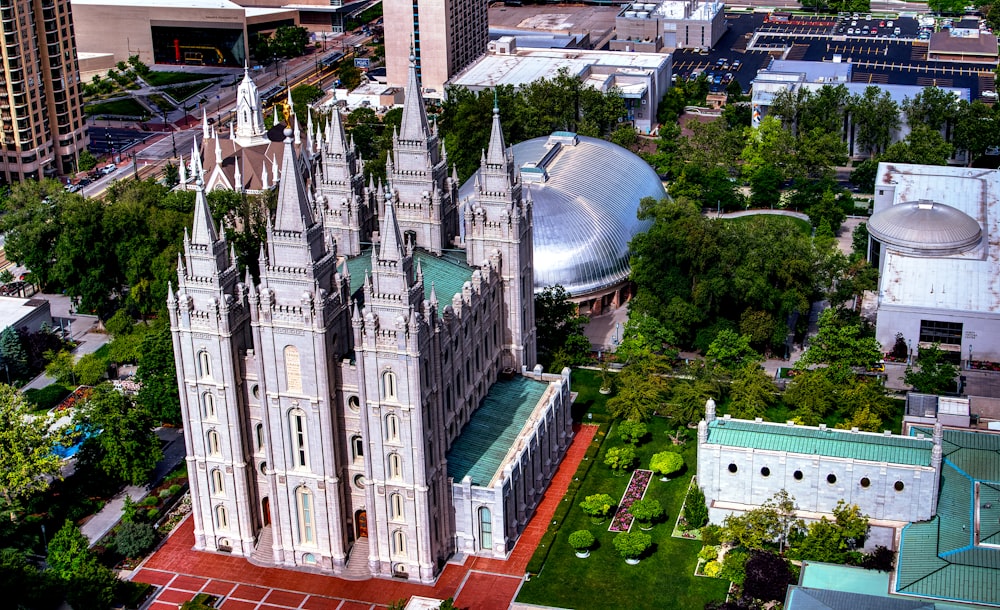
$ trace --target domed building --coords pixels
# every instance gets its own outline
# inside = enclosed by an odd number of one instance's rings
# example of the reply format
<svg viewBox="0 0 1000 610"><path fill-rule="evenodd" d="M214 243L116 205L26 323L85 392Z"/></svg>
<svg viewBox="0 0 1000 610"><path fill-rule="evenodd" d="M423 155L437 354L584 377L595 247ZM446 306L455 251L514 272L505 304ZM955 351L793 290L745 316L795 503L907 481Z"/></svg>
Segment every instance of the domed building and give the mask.
<svg viewBox="0 0 1000 610"><path fill-rule="evenodd" d="M652 222L637 219L640 200L645 197L664 198L666 193L661 181L653 169L637 155L610 142L567 132L555 132L549 136L533 139L513 145L513 155L523 183L533 202L534 224L534 288L536 293L550 286L561 285L568 291L583 313L597 313L618 307L631 297L629 254L628 245L633 236L648 229ZM477 181L481 179L478 171L460 189L459 196L463 210L476 208Z"/></svg>
<svg viewBox="0 0 1000 610"><path fill-rule="evenodd" d="M995 171L970 168L881 163L878 168L873 215L869 221L869 259L879 271L877 302L867 304L867 311L876 310L876 335L886 351L892 349L898 334L902 335L915 357L919 349L937 345L955 362L972 360L1000 362L1000 293L995 288L1000 277L1000 262L994 233L1000 220L995 203L1000 197L1000 181Z"/></svg>

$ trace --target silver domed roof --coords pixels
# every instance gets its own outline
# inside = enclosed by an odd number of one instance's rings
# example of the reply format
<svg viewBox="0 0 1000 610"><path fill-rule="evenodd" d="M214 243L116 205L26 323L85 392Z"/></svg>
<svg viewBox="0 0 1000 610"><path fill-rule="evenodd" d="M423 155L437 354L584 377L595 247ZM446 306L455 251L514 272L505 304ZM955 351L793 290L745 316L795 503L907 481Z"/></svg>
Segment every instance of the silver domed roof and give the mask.
<svg viewBox="0 0 1000 610"><path fill-rule="evenodd" d="M917 255L945 255L963 252L979 244L983 231L977 221L965 213L953 207L928 200L921 200L894 205L875 214L869 219L868 228L871 236L881 243L890 245L901 252Z"/></svg>
<svg viewBox="0 0 1000 610"><path fill-rule="evenodd" d="M645 161L627 150L604 140L557 131L551 136L532 139L512 146L517 168L532 164L529 172L522 173L524 196L533 199L534 284L536 292L548 286L561 285L576 298L618 284L627 279L630 273L628 244L633 236L648 229L652 221L639 221L636 216L640 200L645 197L666 198L666 193L657 174ZM475 199L476 172L460 189L460 200L466 206ZM551 157L547 157L558 142L559 148Z"/></svg>

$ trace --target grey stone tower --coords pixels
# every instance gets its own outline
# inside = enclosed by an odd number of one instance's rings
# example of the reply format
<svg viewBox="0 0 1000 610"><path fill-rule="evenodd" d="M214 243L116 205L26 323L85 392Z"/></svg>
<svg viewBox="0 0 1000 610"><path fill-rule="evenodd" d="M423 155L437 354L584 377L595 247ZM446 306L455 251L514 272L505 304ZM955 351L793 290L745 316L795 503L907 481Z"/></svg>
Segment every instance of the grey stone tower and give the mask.
<svg viewBox="0 0 1000 610"><path fill-rule="evenodd" d="M253 472L247 470L251 451L245 440L245 424L247 412L238 362L250 341L249 320L244 286L239 284L234 255L228 251L225 238L215 228L203 190L201 174L196 174L196 199L192 232L185 235L183 256L178 259L178 284L176 293L170 288L168 292L168 306L179 386L195 527L195 548L202 550L227 550L246 556L252 551L258 521L254 503L246 500L254 497Z"/></svg>
<svg viewBox="0 0 1000 610"><path fill-rule="evenodd" d="M249 294L253 343L261 351L247 355L247 378L252 387L250 395L260 402L250 410L260 416L260 428L254 430L253 439L260 458L256 471L262 475L258 490L263 524L270 527L272 562L280 566L313 566L340 573L346 563L347 539L343 484L340 474L343 451L338 417L337 362L349 350L348 284L335 270L336 251L327 247L322 223L316 220L298 168L291 131L286 128L275 220L267 229L267 250L260 253L260 286Z"/></svg>
<svg viewBox="0 0 1000 610"><path fill-rule="evenodd" d="M376 194L373 185L366 188L364 183L363 162L352 139L348 144L339 112L335 107L331 119L327 125L321 141L314 181L317 192L317 199L324 216L324 225L329 236L335 240L339 254L350 257L360 255L362 241L368 241L376 226Z"/></svg>
<svg viewBox="0 0 1000 610"><path fill-rule="evenodd" d="M495 102L491 136L488 149L482 157L480 171L476 186L476 206L465 210L465 228L467 260L470 265L492 265L503 279L505 317L507 321L503 344L504 348L503 367L519 371L522 367L533 368L536 362L536 336L533 293L534 288L533 267L532 202L522 192L520 176L514 163L513 152L506 146L502 131L498 108Z"/></svg>
<svg viewBox="0 0 1000 610"><path fill-rule="evenodd" d="M404 235L411 234L418 245L431 252L439 253L444 249L451 248L458 233L456 205L458 185L447 174L447 156L439 139L436 126L430 127L425 113L414 61L411 56L409 79L406 89L401 127L393 137L393 152L387 161L386 176L391 184L397 222ZM385 210L380 208L379 217L384 218Z"/></svg>

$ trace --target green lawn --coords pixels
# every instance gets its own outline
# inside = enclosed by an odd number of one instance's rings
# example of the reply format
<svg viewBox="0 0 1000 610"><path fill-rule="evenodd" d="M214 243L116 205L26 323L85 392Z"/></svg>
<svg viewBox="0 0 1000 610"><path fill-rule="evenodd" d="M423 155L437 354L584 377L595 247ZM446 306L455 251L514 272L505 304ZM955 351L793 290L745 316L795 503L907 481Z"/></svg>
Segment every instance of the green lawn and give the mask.
<svg viewBox="0 0 1000 610"><path fill-rule="evenodd" d="M152 71L142 78L151 86L161 86L192 82L224 76L220 74L195 73L164 71Z"/></svg>
<svg viewBox="0 0 1000 610"><path fill-rule="evenodd" d="M790 224L796 226L803 235L812 235L812 227L809 222L796 217L766 214L755 214L750 215L724 219L730 222L739 223L743 223L750 222L754 219L758 219L765 218L769 221L778 224Z"/></svg>
<svg viewBox="0 0 1000 610"><path fill-rule="evenodd" d="M91 104L86 105L84 109L86 115L106 115L129 116L146 116L150 113L143 106L132 98Z"/></svg>
<svg viewBox="0 0 1000 610"><path fill-rule="evenodd" d="M577 506L585 496L597 493L606 493L619 500L629 481L629 476L616 476L602 463L608 448L622 445L613 425L595 461L582 482L569 512L559 530L541 571L524 584L517 598L519 602L578 609L615 607L635 609L647 608L689 610L702 608L706 602L725 598L728 582L693 576L701 542L671 538L670 534L695 467L696 442L693 433L684 450L686 471L669 482L662 482L654 476L645 497L657 498L667 511L666 520L656 525L650 532L654 545L638 565L628 566L611 544L615 534L608 532L609 520L596 526ZM595 421L606 420L605 397L596 392L599 385L596 373L589 371L573 371L573 389L580 393L574 416L587 422L586 412L592 413ZM669 420L654 418L649 424L650 434L637 450L640 467L647 468L652 454L671 446L666 433L672 430ZM578 529L589 529L598 542L588 559L577 559L567 540L569 534Z"/></svg>
<svg viewBox="0 0 1000 610"><path fill-rule="evenodd" d="M203 91L211 86L212 82L195 82L197 83L177 85L162 90L167 93L180 103Z"/></svg>

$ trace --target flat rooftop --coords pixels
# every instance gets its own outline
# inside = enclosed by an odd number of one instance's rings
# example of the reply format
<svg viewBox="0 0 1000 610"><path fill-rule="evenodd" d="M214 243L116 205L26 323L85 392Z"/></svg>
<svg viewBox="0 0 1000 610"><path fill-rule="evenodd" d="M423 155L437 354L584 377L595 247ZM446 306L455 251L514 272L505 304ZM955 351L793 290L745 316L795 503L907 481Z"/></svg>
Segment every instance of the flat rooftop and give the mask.
<svg viewBox="0 0 1000 610"><path fill-rule="evenodd" d="M915 256L899 252L889 247L885 249L881 282L881 306L920 307L949 310L1000 313L1000 293L994 290L1000 271L1000 213L995 203L1000 199L1000 182L995 171L973 168L880 163L875 188L895 187L893 205L925 199L955 207L980 223L984 237L980 247L958 254L937 256Z"/></svg>
<svg viewBox="0 0 1000 610"><path fill-rule="evenodd" d="M180 8L203 9L227 9L244 11L244 8L235 3L228 0L72 0L71 5L115 6L128 7L137 7L154 9L159 8Z"/></svg>
<svg viewBox="0 0 1000 610"><path fill-rule="evenodd" d="M493 480L510 450L516 443L526 423L548 387L549 383L520 376L510 380L500 380L491 387L488 394L452 446L447 455L448 475L457 483L470 476L474 485L487 486Z"/></svg>
<svg viewBox="0 0 1000 610"><path fill-rule="evenodd" d="M536 49L519 48L514 55L502 55L489 53L451 79L451 84L472 89L500 85L522 86L542 78L554 78L564 67L570 75L579 78L591 67L605 67L619 70L656 71L671 57L667 54L603 51Z"/></svg>
<svg viewBox="0 0 1000 610"><path fill-rule="evenodd" d="M805 426L758 422L722 418L709 423L708 443L736 447L814 455L919 466L930 466L933 443L929 434L923 439L911 437Z"/></svg>
<svg viewBox="0 0 1000 610"><path fill-rule="evenodd" d="M465 282L471 280L472 268L466 262L466 255L464 251L447 251L440 256L418 249L414 253L414 268L419 263L423 273L425 298L429 298L432 284L441 308L451 304L454 295L460 293ZM362 287L366 273L372 270L372 249L368 248L360 255L346 260L351 277L351 294L355 293Z"/></svg>
<svg viewBox="0 0 1000 610"><path fill-rule="evenodd" d="M43 299L26 299L14 297L0 297L0 330L10 327L17 328L18 323L26 316L39 307L47 305L47 301Z"/></svg>
<svg viewBox="0 0 1000 610"><path fill-rule="evenodd" d="M1000 525L1000 435L978 431L973 432L945 429L942 447L944 453L937 514L931 521L908 524L901 533L894 587L896 593L948 601L1000 605ZM930 429L915 427L910 429L910 434L930 433Z"/></svg>

